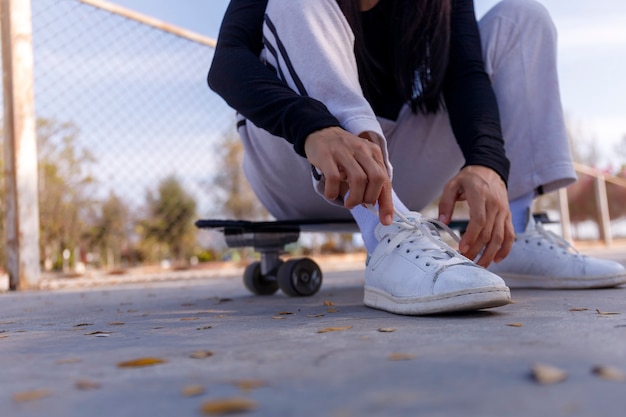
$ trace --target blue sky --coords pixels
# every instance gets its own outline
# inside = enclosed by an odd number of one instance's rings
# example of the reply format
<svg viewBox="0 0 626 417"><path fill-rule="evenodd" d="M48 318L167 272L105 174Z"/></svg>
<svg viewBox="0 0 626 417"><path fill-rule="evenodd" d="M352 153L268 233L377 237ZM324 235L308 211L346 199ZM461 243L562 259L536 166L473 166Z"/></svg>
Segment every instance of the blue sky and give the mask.
<svg viewBox="0 0 626 417"><path fill-rule="evenodd" d="M626 0L541 0L552 15L559 32L559 70L563 104L569 123L574 129L578 137L588 142L594 142L601 152L603 165L619 165L626 156L617 157L615 151L616 144L626 135L626 51ZM228 0L111 0L117 4L184 28L213 38L217 37L222 16L228 4ZM477 15L482 15L497 0L476 0Z"/></svg>

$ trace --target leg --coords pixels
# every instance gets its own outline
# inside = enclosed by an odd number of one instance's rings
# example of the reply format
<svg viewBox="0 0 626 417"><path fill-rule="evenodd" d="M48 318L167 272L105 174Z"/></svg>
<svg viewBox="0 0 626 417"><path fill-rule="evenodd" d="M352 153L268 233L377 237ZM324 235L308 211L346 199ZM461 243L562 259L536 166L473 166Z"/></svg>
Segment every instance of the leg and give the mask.
<svg viewBox="0 0 626 417"><path fill-rule="evenodd" d="M487 13L479 23L486 69L491 79L498 100L507 155L512 162L509 180L509 195L512 200L531 192L549 192L570 184L576 180L561 105L556 60L556 31L547 10L535 0L503 0Z"/></svg>
<svg viewBox="0 0 626 417"><path fill-rule="evenodd" d="M511 287L578 288L612 287L626 282L626 271L619 263L585 257L572 250L569 244L536 224L529 213L533 195L551 191L570 184L576 179L561 106L556 61L556 32L550 16L544 7L534 0L503 0L485 15L480 24L486 68L491 77L500 110L506 150L511 162L509 189L513 218L521 217L521 227L516 227L516 241L508 257L499 264L489 266L490 271L500 274Z"/></svg>

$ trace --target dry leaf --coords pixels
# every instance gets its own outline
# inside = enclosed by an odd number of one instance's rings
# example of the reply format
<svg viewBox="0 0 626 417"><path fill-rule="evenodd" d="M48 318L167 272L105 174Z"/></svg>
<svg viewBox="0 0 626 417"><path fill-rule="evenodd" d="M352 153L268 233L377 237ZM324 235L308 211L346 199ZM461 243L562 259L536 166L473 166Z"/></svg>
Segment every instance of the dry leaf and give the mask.
<svg viewBox="0 0 626 417"><path fill-rule="evenodd" d="M317 318L324 317L324 314L310 314L312 315L307 315L308 318Z"/></svg>
<svg viewBox="0 0 626 417"><path fill-rule="evenodd" d="M507 326L514 327L523 327L523 324L521 323L510 323L508 324L507 325Z"/></svg>
<svg viewBox="0 0 626 417"><path fill-rule="evenodd" d="M570 308L569 311L572 312L576 312L587 311L590 309L586 308Z"/></svg>
<svg viewBox="0 0 626 417"><path fill-rule="evenodd" d="M0 339L4 339L10 337L7 335L0 335Z"/></svg>
<svg viewBox="0 0 626 417"><path fill-rule="evenodd" d="M532 375L536 382L543 384L552 384L561 382L567 379L567 374L565 371L551 365L543 364L534 364L532 367Z"/></svg>
<svg viewBox="0 0 626 417"><path fill-rule="evenodd" d="M323 305L327 307L331 307L335 306L335 303L331 301L324 301Z"/></svg>
<svg viewBox="0 0 626 417"><path fill-rule="evenodd" d="M272 319L277 320L283 320L286 318L283 316L272 316Z"/></svg>
<svg viewBox="0 0 626 417"><path fill-rule="evenodd" d="M77 324L72 327L84 327L91 326L94 324L90 323L80 323L82 324Z"/></svg>
<svg viewBox="0 0 626 417"><path fill-rule="evenodd" d="M280 312L277 314L283 316L288 315L293 315L296 313L290 312Z"/></svg>
<svg viewBox="0 0 626 417"><path fill-rule="evenodd" d="M251 400L244 398L227 398L225 399L208 401L202 404L201 409L201 413L208 415L222 415L246 412L251 411L257 407L257 403Z"/></svg>
<svg viewBox="0 0 626 417"><path fill-rule="evenodd" d="M621 370L613 367L603 366L596 366L592 369L592 373L593 373L603 379L608 380L619 382L626 382L626 374Z"/></svg>
<svg viewBox="0 0 626 417"><path fill-rule="evenodd" d="M84 334L86 335L96 335L96 336L100 335L104 336L104 335L108 336L108 335L112 334L112 332L96 331L88 333Z"/></svg>
<svg viewBox="0 0 626 417"><path fill-rule="evenodd" d="M41 390L36 390L23 392L19 393L13 395L13 401L20 403L38 400L49 396L53 393L47 389L39 389Z"/></svg>
<svg viewBox="0 0 626 417"><path fill-rule="evenodd" d="M166 328L163 326L157 326L152 328L155 330L162 329Z"/></svg>
<svg viewBox="0 0 626 417"><path fill-rule="evenodd" d="M123 368L134 368L151 366L165 363L166 361L162 359L150 357L144 357L146 358L141 358L133 360L118 363L116 367Z"/></svg>
<svg viewBox="0 0 626 417"><path fill-rule="evenodd" d="M389 360L394 361L401 361L412 360L416 358L416 355L412 354L397 353L393 353L389 356Z"/></svg>
<svg viewBox="0 0 626 417"><path fill-rule="evenodd" d="M108 324L108 325L113 326L121 326L126 324L123 322L111 322L109 323Z"/></svg>
<svg viewBox="0 0 626 417"><path fill-rule="evenodd" d="M620 315L622 313L618 312L603 312L598 309L596 309L597 314L604 316L616 315Z"/></svg>
<svg viewBox="0 0 626 417"><path fill-rule="evenodd" d="M239 389L245 392L248 392L254 389L256 389L264 387L268 385L267 382L260 380L240 380L233 383L239 388Z"/></svg>
<svg viewBox="0 0 626 417"><path fill-rule="evenodd" d="M101 385L98 383L93 381L85 380L79 380L75 382L75 388L79 390L93 390L100 389Z"/></svg>
<svg viewBox="0 0 626 417"><path fill-rule="evenodd" d="M325 333L339 331L344 331L352 328L352 326L344 326L342 327L331 327L324 329L318 330L317 334L318 333Z"/></svg>
<svg viewBox="0 0 626 417"><path fill-rule="evenodd" d="M56 364L61 365L78 363L82 362L82 359L78 358L68 358L66 359L61 359L56 361Z"/></svg>
<svg viewBox="0 0 626 417"><path fill-rule="evenodd" d="M205 393L205 389L203 386L199 385L191 385L184 387L181 392L182 396L186 397L187 398L193 397L201 395Z"/></svg>
<svg viewBox="0 0 626 417"><path fill-rule="evenodd" d="M197 328L197 330L202 331L200 330L205 330L212 329L212 326L208 325L210 326L206 326Z"/></svg>
<svg viewBox="0 0 626 417"><path fill-rule="evenodd" d="M385 333L391 333L396 331L398 329L392 328L380 328L379 327L378 332Z"/></svg>
<svg viewBox="0 0 626 417"><path fill-rule="evenodd" d="M200 319L197 317L187 317L185 318L181 318L180 321L196 321Z"/></svg>
<svg viewBox="0 0 626 417"><path fill-rule="evenodd" d="M197 351L190 354L190 357L196 359L204 359L213 356L213 352L209 351Z"/></svg>
<svg viewBox="0 0 626 417"><path fill-rule="evenodd" d="M195 305L194 303L184 303L182 304L181 305L181 306L186 307L196 306Z"/></svg>
<svg viewBox="0 0 626 417"><path fill-rule="evenodd" d="M330 308L326 310L328 311L326 312L331 313L336 313L340 310L334 308Z"/></svg>

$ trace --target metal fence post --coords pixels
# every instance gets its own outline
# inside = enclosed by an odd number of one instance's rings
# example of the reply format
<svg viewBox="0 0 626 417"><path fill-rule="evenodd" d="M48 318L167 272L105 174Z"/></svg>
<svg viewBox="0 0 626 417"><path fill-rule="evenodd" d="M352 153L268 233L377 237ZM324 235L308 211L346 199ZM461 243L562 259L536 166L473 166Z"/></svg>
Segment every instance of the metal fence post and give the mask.
<svg viewBox="0 0 626 417"><path fill-rule="evenodd" d="M0 15L3 67L4 130L6 199L5 203L6 211L6 240L7 262L6 268L9 275L9 285L12 290L37 287L40 279L38 183L37 162L36 127L34 105L34 88L31 7L30 1L18 0L0 0Z"/></svg>

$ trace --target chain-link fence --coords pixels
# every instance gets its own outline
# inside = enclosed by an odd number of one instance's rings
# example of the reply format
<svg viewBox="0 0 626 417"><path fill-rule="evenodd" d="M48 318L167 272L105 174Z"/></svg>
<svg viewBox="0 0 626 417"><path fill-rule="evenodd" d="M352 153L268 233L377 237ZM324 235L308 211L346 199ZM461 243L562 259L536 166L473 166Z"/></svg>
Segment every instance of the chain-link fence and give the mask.
<svg viewBox="0 0 626 417"><path fill-rule="evenodd" d="M46 269L57 269L80 263L107 266L165 259L187 259L207 243L198 245L198 232L192 224L198 217L223 217L224 193L214 181L217 174L234 167L225 167L229 139L235 138L234 114L219 97L209 90L205 80L214 51L208 42L202 43L77 0L32 0L33 42L41 230L41 257Z"/></svg>

